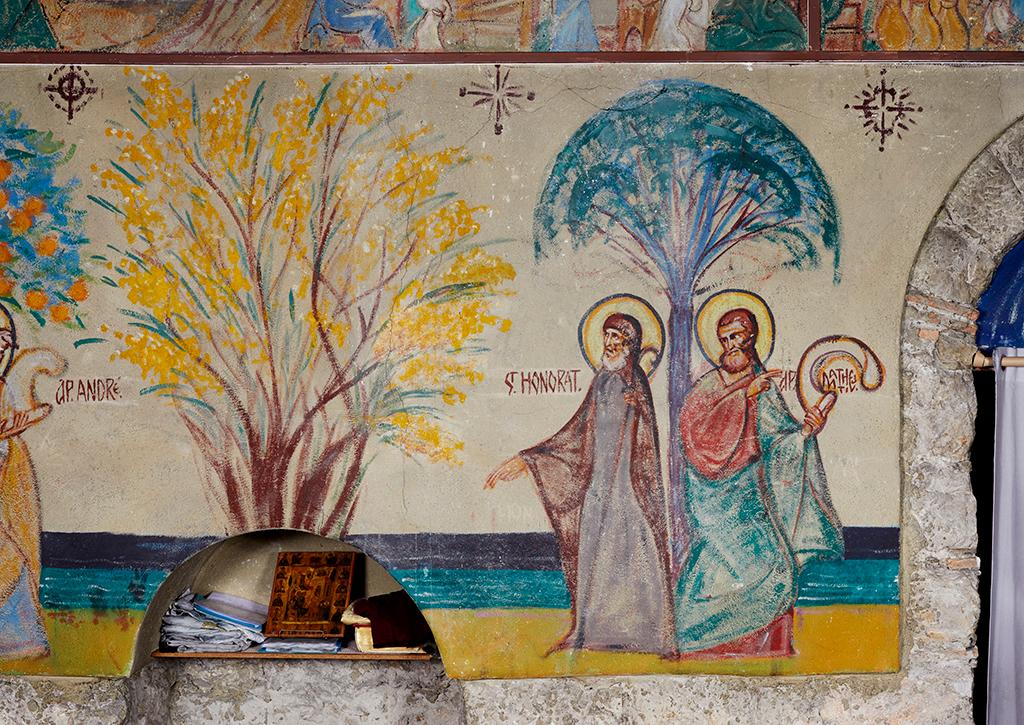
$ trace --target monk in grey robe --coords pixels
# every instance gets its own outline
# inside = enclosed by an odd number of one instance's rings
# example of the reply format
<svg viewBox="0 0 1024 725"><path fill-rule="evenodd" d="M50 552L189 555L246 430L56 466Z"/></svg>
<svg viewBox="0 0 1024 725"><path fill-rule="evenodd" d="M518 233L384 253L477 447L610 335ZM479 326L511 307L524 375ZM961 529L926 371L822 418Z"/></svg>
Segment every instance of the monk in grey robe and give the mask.
<svg viewBox="0 0 1024 725"><path fill-rule="evenodd" d="M491 488L498 482L531 473L558 541L565 581L572 601L570 631L553 648L633 651L672 654L674 641L665 508L654 407L646 375L638 364L641 334L640 323L631 316L614 313L604 323L604 353L602 363L579 409L555 435L507 460L488 477L485 487Z"/></svg>

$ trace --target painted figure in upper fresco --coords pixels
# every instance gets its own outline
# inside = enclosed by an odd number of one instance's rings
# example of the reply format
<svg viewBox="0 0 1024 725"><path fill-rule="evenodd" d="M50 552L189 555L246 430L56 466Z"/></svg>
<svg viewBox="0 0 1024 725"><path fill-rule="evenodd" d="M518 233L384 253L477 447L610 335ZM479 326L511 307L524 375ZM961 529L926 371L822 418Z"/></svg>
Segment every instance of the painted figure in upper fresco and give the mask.
<svg viewBox="0 0 1024 725"><path fill-rule="evenodd" d="M652 45L653 50L680 51L699 51L705 49L705 37L715 0L667 0L662 4Z"/></svg>
<svg viewBox="0 0 1024 725"><path fill-rule="evenodd" d="M409 31L409 37L412 41L408 45L415 51L439 51L444 49L444 34L445 22L450 20L455 13L449 0L416 0L416 4L422 12Z"/></svg>
<svg viewBox="0 0 1024 725"><path fill-rule="evenodd" d="M79 326L79 303L89 298L89 288L81 264L80 250L86 241L81 230L82 214L71 202L77 181L57 169L71 159L75 147L68 148L50 132L37 130L23 123L18 112L0 105L0 199L4 207L0 219L0 353L0 658L11 659L44 655L48 650L39 601L40 563L40 505L31 457L21 434L50 414L51 405L38 402L33 391L37 374L60 375L66 364L51 350L38 348L19 351L14 323L7 306L15 310L32 329Z"/></svg>
<svg viewBox="0 0 1024 725"><path fill-rule="evenodd" d="M551 0L549 4L549 15L538 24L533 50L538 51L573 51L588 52L600 50L590 5L590 0Z"/></svg>
<svg viewBox="0 0 1024 725"><path fill-rule="evenodd" d="M982 14L983 36L989 42L996 45L1003 45L1014 41L1013 36L1020 22L1019 18L1024 12L1024 4L1018 0L1014 3L1010 0L993 0L984 7Z"/></svg>
<svg viewBox="0 0 1024 725"><path fill-rule="evenodd" d="M39 595L41 571L40 543L41 531L40 503L35 474L28 448L21 435L28 428L38 423L50 413L52 406L37 402L34 392L34 378L40 372L58 376L66 368L66 364L51 351L44 349L29 349L17 354L12 326L0 330L0 358L3 362L3 373L0 377L0 658L11 659L45 656L50 651L44 626Z"/></svg>
<svg viewBox="0 0 1024 725"><path fill-rule="evenodd" d="M705 40L707 51L748 51L761 50L791 51L807 49L807 31L803 23L786 0L716 0L711 16Z"/></svg>
<svg viewBox="0 0 1024 725"><path fill-rule="evenodd" d="M601 362L583 402L571 419L555 435L507 460L491 473L484 487L493 488L497 482L531 473L558 541L566 583L571 599L571 627L554 649L626 650L669 654L672 650L672 610L668 571L667 529L656 420L647 376L640 365L643 331L639 320L630 314L614 313L603 320L604 345Z"/></svg>
<svg viewBox="0 0 1024 725"><path fill-rule="evenodd" d="M332 32L357 35L366 50L395 49L397 45L387 17L383 11L370 5L368 0L315 0L307 25L307 35L305 44L314 49L328 48Z"/></svg>
<svg viewBox="0 0 1024 725"><path fill-rule="evenodd" d="M704 352L719 364L694 384L680 414L681 441L685 457L686 520L691 539L686 560L676 587L676 634L679 653L694 652L724 656L785 656L791 654L792 621L799 569L811 559L842 559L844 547L841 524L832 505L815 435L823 429L834 397L825 398L829 405L810 406L802 421L794 418L773 380L781 371L765 369L761 359L770 352L774 331L770 312L759 296L733 290L711 297L698 314L697 326Z"/></svg>

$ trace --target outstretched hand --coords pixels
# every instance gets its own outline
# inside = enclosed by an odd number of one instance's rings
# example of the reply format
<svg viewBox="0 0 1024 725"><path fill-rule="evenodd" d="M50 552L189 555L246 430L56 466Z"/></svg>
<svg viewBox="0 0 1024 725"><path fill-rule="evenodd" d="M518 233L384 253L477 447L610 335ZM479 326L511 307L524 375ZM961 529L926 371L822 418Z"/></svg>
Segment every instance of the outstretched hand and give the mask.
<svg viewBox="0 0 1024 725"><path fill-rule="evenodd" d="M783 375L783 371L778 369L769 370L759 375L748 385L746 393L748 398L753 398L769 390L771 386L771 379L779 377Z"/></svg>
<svg viewBox="0 0 1024 725"><path fill-rule="evenodd" d="M526 462L519 456L513 456L501 464L490 473L487 478L484 485L484 489L493 489L498 482L513 480L522 476L528 472L528 468Z"/></svg>

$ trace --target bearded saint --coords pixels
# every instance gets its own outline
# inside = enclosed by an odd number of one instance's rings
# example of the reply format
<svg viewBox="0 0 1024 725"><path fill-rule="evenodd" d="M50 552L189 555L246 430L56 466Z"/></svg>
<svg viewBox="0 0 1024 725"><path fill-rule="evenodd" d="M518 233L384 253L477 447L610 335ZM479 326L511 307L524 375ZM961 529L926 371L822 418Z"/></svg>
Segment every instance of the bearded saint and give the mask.
<svg viewBox="0 0 1024 725"><path fill-rule="evenodd" d="M841 524L831 503L816 437L827 421L827 412L812 406L801 422L792 416L773 379L782 371L766 371L757 354L758 322L748 309L735 309L725 313L717 322L717 334L723 350L719 366L700 378L689 393L679 417L685 459L685 517L691 537L687 558L676 586L676 642L679 652L713 656L786 656L792 654L792 622L799 570L811 559L842 559L844 548Z"/></svg>
<svg viewBox="0 0 1024 725"><path fill-rule="evenodd" d="M501 464L488 478L485 488L530 472L556 536L571 604L570 630L552 649L620 650L668 654L673 651L672 616L664 490L662 485L656 421L648 379L639 364L642 330L639 322L630 315L613 313L603 323L604 347L602 362L579 409L556 434Z"/></svg>

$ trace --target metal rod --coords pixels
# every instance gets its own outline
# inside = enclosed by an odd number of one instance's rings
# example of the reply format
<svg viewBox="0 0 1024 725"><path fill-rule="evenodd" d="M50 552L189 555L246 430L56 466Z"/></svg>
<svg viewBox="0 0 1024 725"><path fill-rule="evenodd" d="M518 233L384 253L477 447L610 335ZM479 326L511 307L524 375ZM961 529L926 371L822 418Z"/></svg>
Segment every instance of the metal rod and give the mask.
<svg viewBox="0 0 1024 725"><path fill-rule="evenodd" d="M972 368L976 370L989 370L993 369L994 365L992 357L986 355L979 350L974 353L972 360ZM1002 368L1019 367L1024 367L1024 357L1012 356L1004 356L1001 360L1002 364Z"/></svg>

